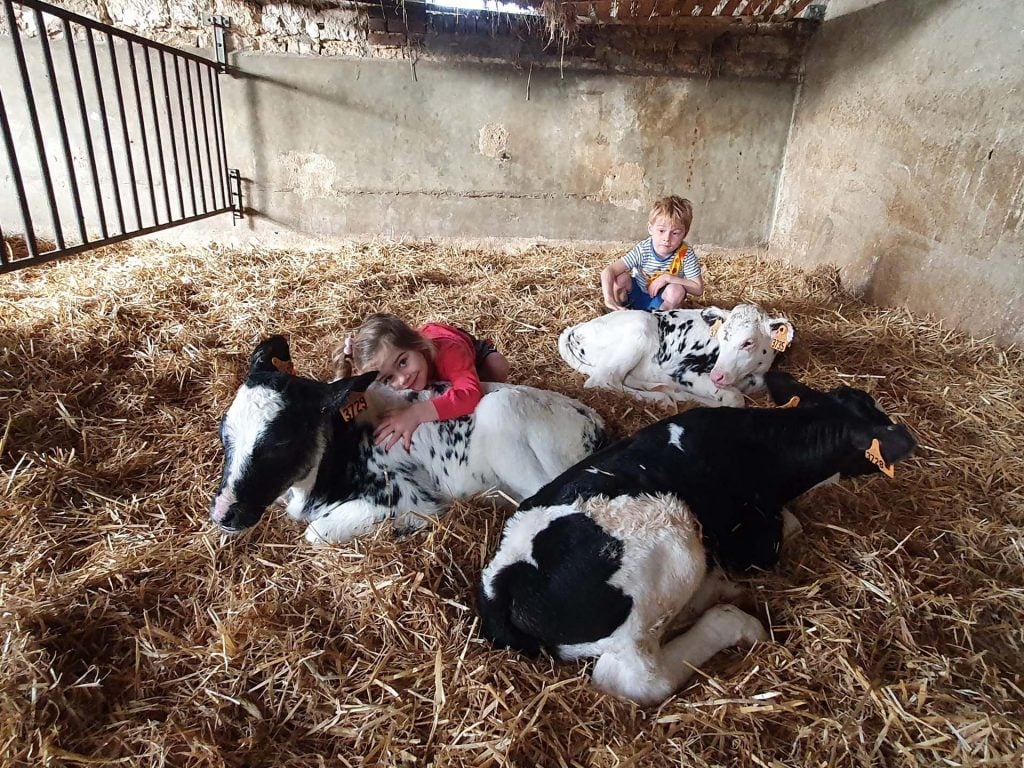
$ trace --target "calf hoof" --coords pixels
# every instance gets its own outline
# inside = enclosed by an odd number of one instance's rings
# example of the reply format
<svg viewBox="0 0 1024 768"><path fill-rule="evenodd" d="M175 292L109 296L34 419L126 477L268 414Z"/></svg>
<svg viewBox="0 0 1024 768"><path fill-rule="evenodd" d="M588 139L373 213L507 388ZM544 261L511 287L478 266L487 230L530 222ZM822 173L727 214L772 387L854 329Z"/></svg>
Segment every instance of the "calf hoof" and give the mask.
<svg viewBox="0 0 1024 768"><path fill-rule="evenodd" d="M427 526L428 521L424 516L411 513L405 513L397 516L393 519L393 529L395 534L399 536L409 535L417 532Z"/></svg>
<svg viewBox="0 0 1024 768"><path fill-rule="evenodd" d="M802 525L796 517L787 509L783 507L782 514L782 537L784 545L790 543L801 535L803 531Z"/></svg>
<svg viewBox="0 0 1024 768"><path fill-rule="evenodd" d="M719 632L727 639L732 641L728 644L746 647L752 646L756 642L768 640L768 634L761 622L755 617L735 606L730 604L720 604L710 609L706 615L714 614L715 622Z"/></svg>
<svg viewBox="0 0 1024 768"><path fill-rule="evenodd" d="M738 392L731 390L719 390L717 396L717 400L725 407L741 408L745 406L745 401L743 395Z"/></svg>
<svg viewBox="0 0 1024 768"><path fill-rule="evenodd" d="M341 515L337 513L328 513L312 521L307 527L304 534L307 542L314 545L345 544L356 538L359 532L353 532L348 527L339 525L332 518Z"/></svg>

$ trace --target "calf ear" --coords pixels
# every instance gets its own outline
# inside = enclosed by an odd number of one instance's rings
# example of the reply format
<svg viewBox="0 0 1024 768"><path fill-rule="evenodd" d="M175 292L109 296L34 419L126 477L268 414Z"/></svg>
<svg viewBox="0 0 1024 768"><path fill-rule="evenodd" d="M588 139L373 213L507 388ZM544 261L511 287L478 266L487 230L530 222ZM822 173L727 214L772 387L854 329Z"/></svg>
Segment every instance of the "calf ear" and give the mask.
<svg viewBox="0 0 1024 768"><path fill-rule="evenodd" d="M350 394L354 392L364 392L378 375L378 371L371 371L356 376L340 379L327 385L327 394L324 406L325 410L339 408L343 405Z"/></svg>
<svg viewBox="0 0 1024 768"><path fill-rule="evenodd" d="M725 310L714 306L705 308L701 312L701 317L710 327L719 321L724 323L728 318L732 310Z"/></svg>
<svg viewBox="0 0 1024 768"><path fill-rule="evenodd" d="M268 338L259 344L250 355L250 374L260 372L270 372L281 370L280 366L291 362L289 345L285 337L280 335L276 335ZM278 365L273 362L276 358Z"/></svg>
<svg viewBox="0 0 1024 768"><path fill-rule="evenodd" d="M768 329L769 335L774 339L779 338L787 348L793 341L795 335L795 331L793 325L788 319L782 316L768 319Z"/></svg>
<svg viewBox="0 0 1024 768"><path fill-rule="evenodd" d="M825 395L803 384L786 372L771 370L764 374L765 382L772 400L777 405L787 404L794 397L799 397L798 407L812 406L820 402Z"/></svg>

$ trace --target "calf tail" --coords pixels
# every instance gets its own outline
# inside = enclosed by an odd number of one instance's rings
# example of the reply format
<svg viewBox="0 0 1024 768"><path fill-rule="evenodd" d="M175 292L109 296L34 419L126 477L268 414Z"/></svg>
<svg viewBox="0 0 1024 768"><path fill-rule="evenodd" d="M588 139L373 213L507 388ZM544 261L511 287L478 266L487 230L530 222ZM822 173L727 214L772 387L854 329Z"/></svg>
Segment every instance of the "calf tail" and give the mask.
<svg viewBox="0 0 1024 768"><path fill-rule="evenodd" d="M539 640L523 631L514 624L512 614L513 592L512 587L517 578L517 565L503 568L492 581L493 598L487 597L487 591L482 582L478 591L478 610L481 617L481 632L496 648L510 648L532 657L539 655L541 648ZM530 567L527 563L522 566Z"/></svg>

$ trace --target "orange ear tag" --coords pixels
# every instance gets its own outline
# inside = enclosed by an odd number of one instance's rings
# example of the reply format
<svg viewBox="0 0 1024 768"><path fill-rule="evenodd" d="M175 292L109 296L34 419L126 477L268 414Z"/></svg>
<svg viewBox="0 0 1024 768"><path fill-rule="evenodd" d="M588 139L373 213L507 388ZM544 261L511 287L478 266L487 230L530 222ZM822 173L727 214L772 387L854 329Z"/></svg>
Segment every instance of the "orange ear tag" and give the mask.
<svg viewBox="0 0 1024 768"><path fill-rule="evenodd" d="M894 478L894 466L886 464L881 454L879 441L877 438L872 440L870 447L865 452L865 457L879 468L885 474L890 478Z"/></svg>
<svg viewBox="0 0 1024 768"><path fill-rule="evenodd" d="M290 361L285 361L273 356L271 361L274 367L280 372L290 375L296 375L294 364Z"/></svg>
<svg viewBox="0 0 1024 768"><path fill-rule="evenodd" d="M785 409L794 408L798 406L800 402L800 398L794 395L788 402L783 405L776 407Z"/></svg>
<svg viewBox="0 0 1024 768"><path fill-rule="evenodd" d="M783 352L789 347L789 342L787 330L787 326L781 326L771 335L771 343L772 349L778 352Z"/></svg>
<svg viewBox="0 0 1024 768"><path fill-rule="evenodd" d="M349 422L355 419L357 415L367 408L367 404L362 394L350 395L351 402L347 402L339 411L344 421Z"/></svg>
<svg viewBox="0 0 1024 768"><path fill-rule="evenodd" d="M714 324L712 324L709 330L710 337L715 337L723 323L722 319L717 319Z"/></svg>

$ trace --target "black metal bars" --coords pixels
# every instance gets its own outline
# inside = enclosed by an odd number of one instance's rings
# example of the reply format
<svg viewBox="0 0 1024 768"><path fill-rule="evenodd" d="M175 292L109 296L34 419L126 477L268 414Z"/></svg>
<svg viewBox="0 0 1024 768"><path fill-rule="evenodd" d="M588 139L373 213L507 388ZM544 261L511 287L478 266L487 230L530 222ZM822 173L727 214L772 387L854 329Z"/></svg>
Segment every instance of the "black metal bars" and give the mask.
<svg viewBox="0 0 1024 768"><path fill-rule="evenodd" d="M0 37L0 70L10 74L0 78L0 128L9 175L0 167L0 273L230 211L237 216L242 212L227 160L217 62L134 35L37 0L1 0L10 38Z"/></svg>

